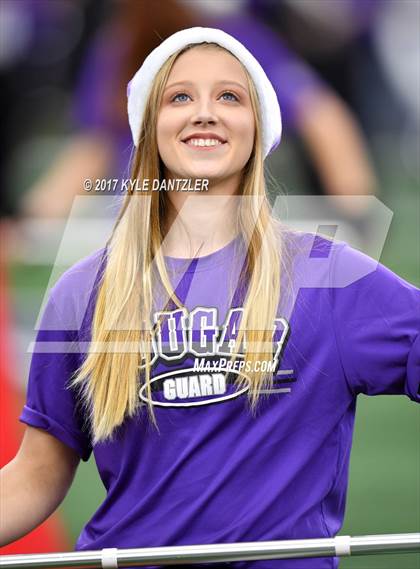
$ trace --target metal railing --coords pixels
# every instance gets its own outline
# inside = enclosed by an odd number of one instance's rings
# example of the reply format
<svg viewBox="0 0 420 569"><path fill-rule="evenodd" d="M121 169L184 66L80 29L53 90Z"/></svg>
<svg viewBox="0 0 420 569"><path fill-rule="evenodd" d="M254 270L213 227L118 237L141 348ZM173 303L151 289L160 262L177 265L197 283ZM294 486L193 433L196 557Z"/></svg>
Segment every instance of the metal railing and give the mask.
<svg viewBox="0 0 420 569"><path fill-rule="evenodd" d="M371 535L357 537L339 536L332 538L297 540L197 545L128 549L106 548L102 550L44 554L7 555L0 557L0 567L11 569L57 568L61 567L113 569L150 565L187 565L195 563L209 563L277 559L307 558L400 553L420 553L420 533L403 534Z"/></svg>

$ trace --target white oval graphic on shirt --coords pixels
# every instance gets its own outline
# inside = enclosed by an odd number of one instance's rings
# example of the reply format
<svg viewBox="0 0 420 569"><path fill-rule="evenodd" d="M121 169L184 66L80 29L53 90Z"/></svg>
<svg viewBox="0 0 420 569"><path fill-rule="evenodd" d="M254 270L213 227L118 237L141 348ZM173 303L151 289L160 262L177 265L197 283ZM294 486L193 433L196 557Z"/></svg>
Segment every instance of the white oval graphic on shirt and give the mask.
<svg viewBox="0 0 420 569"><path fill-rule="evenodd" d="M145 394L146 384L142 385L139 391L139 397L144 401L152 404L156 406L167 407L184 407L208 405L213 403L225 401L236 398L249 390L249 384L237 391L226 394L226 377L224 373L197 373L196 369L192 368L189 368L163 373L151 379L150 384L159 380L163 380L163 395L167 401L158 401L148 398ZM245 374L236 370L229 370L229 373L244 377L249 381L249 377ZM184 399L211 396L210 398L197 401L186 401ZM183 402L177 402L176 399L183 399ZM189 376L189 372L195 372Z"/></svg>

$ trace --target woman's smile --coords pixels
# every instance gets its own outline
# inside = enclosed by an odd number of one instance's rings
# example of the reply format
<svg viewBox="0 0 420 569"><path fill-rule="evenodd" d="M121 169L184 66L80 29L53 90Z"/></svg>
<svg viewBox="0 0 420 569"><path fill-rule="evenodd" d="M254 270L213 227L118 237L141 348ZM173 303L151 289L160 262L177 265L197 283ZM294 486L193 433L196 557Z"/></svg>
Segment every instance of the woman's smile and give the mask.
<svg viewBox="0 0 420 569"><path fill-rule="evenodd" d="M219 148L227 144L227 140L223 137L213 132L194 132L181 140L181 142L191 149L193 150L206 151L214 150Z"/></svg>
<svg viewBox="0 0 420 569"><path fill-rule="evenodd" d="M210 151L220 149L225 146L228 142L222 142L218 140L214 139L208 139L194 138L186 141L181 141L184 145L193 150L204 151Z"/></svg>

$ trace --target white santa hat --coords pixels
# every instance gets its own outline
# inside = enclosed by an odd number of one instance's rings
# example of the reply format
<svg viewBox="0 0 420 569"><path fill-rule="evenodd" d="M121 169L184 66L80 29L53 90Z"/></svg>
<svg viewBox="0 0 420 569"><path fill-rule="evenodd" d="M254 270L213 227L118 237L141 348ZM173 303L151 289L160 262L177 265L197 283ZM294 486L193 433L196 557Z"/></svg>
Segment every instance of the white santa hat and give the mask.
<svg viewBox="0 0 420 569"><path fill-rule="evenodd" d="M142 65L127 86L128 106L128 118L135 146L137 146L141 128L146 102L155 76L168 57L180 49L190 44L205 42L214 42L225 48L240 60L249 73L255 85L259 97L262 125L262 147L264 158L277 147L280 141L282 128L280 107L274 88L260 64L252 54L239 41L229 34L217 28L194 27L178 31L166 39L146 57Z"/></svg>

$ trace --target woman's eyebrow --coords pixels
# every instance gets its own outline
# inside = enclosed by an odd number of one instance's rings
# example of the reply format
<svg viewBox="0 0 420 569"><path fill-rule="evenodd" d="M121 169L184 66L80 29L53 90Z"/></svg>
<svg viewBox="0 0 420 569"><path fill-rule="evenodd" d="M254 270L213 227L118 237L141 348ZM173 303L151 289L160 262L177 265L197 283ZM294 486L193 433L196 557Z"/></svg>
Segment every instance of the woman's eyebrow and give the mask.
<svg viewBox="0 0 420 569"><path fill-rule="evenodd" d="M169 89L178 85L193 85L193 83L189 81L180 81L176 82L166 86L165 89L165 91Z"/></svg>
<svg viewBox="0 0 420 569"><path fill-rule="evenodd" d="M217 82L217 84L224 84L235 85L240 88L245 92L247 93L247 88L241 84L235 81L229 80L222 80ZM186 80L184 81L179 81L166 86L165 91L169 89L178 85L186 85L193 86L194 84L193 82Z"/></svg>
<svg viewBox="0 0 420 569"><path fill-rule="evenodd" d="M230 84L235 85L240 88L245 92L247 93L248 92L246 87L240 83L230 80L226 80L222 81L219 81L218 84Z"/></svg>

